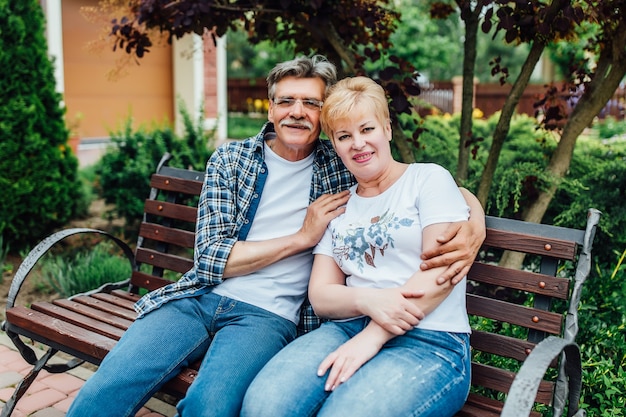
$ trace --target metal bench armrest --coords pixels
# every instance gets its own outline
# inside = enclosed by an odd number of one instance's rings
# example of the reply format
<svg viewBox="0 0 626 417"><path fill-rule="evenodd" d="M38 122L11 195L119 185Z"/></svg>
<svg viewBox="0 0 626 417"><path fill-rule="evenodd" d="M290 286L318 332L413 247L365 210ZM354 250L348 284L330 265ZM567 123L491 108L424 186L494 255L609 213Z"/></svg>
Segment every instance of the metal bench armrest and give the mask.
<svg viewBox="0 0 626 417"><path fill-rule="evenodd" d="M132 250L125 242L109 233L101 230L88 228L70 228L55 233L45 238L33 248L22 262L12 280L7 299L7 310L14 306L19 292L25 280L40 259L58 242L70 236L79 234L90 233L94 233L102 235L114 241L122 250L129 261L133 270L135 270L136 266L134 254ZM31 364L36 364L38 359L33 350L24 344L17 334L10 330L5 320L1 326L13 342L20 353L27 362ZM120 286L128 283L128 279L119 283L107 284L107 286Z"/></svg>
<svg viewBox="0 0 626 417"><path fill-rule="evenodd" d="M531 353L524 362L511 387L500 417L516 417L529 415L541 381L550 363L559 355L563 355L564 368L565 376L569 382L569 401L568 417L585 417L585 411L579 408L582 379L582 375L580 351L578 345L574 342L554 336L550 336L535 346Z"/></svg>

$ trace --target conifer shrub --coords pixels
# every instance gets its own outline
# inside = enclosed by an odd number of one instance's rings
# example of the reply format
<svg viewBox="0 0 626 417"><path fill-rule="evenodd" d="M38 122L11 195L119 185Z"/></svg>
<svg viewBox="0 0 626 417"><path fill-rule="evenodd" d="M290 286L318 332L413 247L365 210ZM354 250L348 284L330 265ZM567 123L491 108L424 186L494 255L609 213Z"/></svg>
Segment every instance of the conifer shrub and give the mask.
<svg viewBox="0 0 626 417"><path fill-rule="evenodd" d="M68 133L64 120L64 110L61 95L55 91L55 82L52 63L48 55L46 41L44 37L44 15L38 0L0 0L0 66L2 73L0 80L0 190L0 234L12 250L33 245L55 228L64 224L75 214L80 200L81 189L77 176L77 160L67 145Z"/></svg>

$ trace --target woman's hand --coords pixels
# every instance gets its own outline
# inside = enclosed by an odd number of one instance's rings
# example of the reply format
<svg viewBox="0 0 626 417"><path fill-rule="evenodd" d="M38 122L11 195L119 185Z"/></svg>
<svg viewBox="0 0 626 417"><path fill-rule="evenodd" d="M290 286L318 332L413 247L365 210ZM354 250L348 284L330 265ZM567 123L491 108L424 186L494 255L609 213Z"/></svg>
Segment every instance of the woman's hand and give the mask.
<svg viewBox="0 0 626 417"><path fill-rule="evenodd" d="M330 368L325 387L325 391L333 391L342 383L346 382L359 368L377 354L387 340L393 337L372 322L364 330L343 344L336 350L327 356L321 363L318 369L318 376L323 377Z"/></svg>
<svg viewBox="0 0 626 417"><path fill-rule="evenodd" d="M368 316L381 327L394 335L401 335L419 324L419 323L425 316L421 309L411 302L411 299L422 297L425 291L413 291L400 287L395 288L379 289L370 288L361 290L361 295L358 302L361 313Z"/></svg>

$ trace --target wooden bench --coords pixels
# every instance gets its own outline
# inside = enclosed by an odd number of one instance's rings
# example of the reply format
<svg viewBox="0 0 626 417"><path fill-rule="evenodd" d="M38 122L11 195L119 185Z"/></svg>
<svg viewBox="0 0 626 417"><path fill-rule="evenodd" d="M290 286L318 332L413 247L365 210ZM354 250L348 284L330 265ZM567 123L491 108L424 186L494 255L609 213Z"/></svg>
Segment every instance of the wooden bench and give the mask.
<svg viewBox="0 0 626 417"><path fill-rule="evenodd" d="M0 415L8 416L42 368L53 373L64 372L86 361L98 365L136 317L132 305L144 293L171 282L192 267L197 197L201 190L203 173L168 167L163 161L151 179L151 193L145 204L145 210L135 251L119 239L106 232L92 229L66 229L45 239L28 254L14 276L7 303L6 320L2 326L33 369L16 388ZM492 217L487 218L488 232L480 258L470 272L467 299L474 329L471 340L473 350L472 391L465 406L458 416L526 416L533 404L554 404L559 414L569 399L570 416L578 410L581 376L580 353L574 341L578 327L577 312L581 288L590 270L590 249L600 212L591 209L586 231L563 228ZM71 236L85 233L95 233L112 240L123 250L134 270L128 280L108 285L88 293L50 302L37 302L29 306L14 305L20 287L39 259L58 242ZM519 251L530 255L536 272L500 268L495 262L502 249ZM184 371L165 385L162 391L178 399L184 396L196 373L193 367ZM50 347L45 355L38 359L25 341L29 339ZM49 359L59 351L76 357L66 364L48 364ZM560 277L562 262L568 262L572 278ZM547 374L559 375L549 380L543 379L549 366L555 369ZM492 358L491 364L479 364L485 358ZM503 366L512 362L511 370Z"/></svg>

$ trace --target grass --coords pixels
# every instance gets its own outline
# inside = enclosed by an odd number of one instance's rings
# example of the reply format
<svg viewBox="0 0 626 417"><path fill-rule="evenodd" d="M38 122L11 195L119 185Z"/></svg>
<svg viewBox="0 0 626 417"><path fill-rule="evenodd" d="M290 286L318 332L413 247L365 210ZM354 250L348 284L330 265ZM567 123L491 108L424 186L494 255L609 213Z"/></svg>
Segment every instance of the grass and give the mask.
<svg viewBox="0 0 626 417"><path fill-rule="evenodd" d="M129 262L126 258L118 256L111 243L107 242L101 242L91 247L90 250L78 250L68 259L69 254L53 255L48 254L42 261L41 273L42 279L37 283L41 292L49 288L63 297L68 297L72 295L85 292L99 287L104 284L123 280L130 277L131 269Z"/></svg>
<svg viewBox="0 0 626 417"><path fill-rule="evenodd" d="M228 137L232 139L243 139L257 135L266 121L267 123L267 118L265 114L258 115L249 115L238 113L229 113L228 120Z"/></svg>

